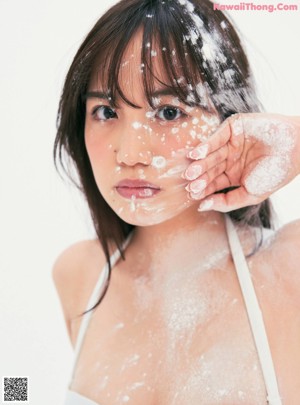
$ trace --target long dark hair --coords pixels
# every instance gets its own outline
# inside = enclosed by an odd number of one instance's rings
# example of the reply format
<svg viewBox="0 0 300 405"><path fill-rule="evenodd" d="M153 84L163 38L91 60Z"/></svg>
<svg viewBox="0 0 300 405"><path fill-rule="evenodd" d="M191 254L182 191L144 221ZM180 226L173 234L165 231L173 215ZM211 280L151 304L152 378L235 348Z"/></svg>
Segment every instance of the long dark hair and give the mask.
<svg viewBox="0 0 300 405"><path fill-rule="evenodd" d="M141 56L144 91L150 106L154 108L152 98L153 83L156 78L152 68L151 55L152 45L159 45L163 67L169 80L165 85L172 88L182 102L190 106L197 105L208 108L203 97L203 87L222 121L236 113L258 112L262 109L255 93L248 61L238 36L231 22L220 10L213 10L213 3L207 0L122 0L107 11L96 23L83 42L76 54L66 77L59 106L57 122L57 133L54 146L54 156L56 168L58 161L68 175L68 166L64 158L68 158L75 167L78 177L75 183L86 198L91 214L97 236L103 248L109 267L109 276L102 295L92 309L99 305L105 295L109 284L111 273L110 255L112 246L119 249L123 258L122 244L134 227L119 218L102 197L96 184L84 142L85 110L85 97L91 76L96 70L105 92L109 93L112 106L116 106L118 96L132 107L136 107L122 91L119 82L119 72L123 54L129 42L141 27L143 32ZM260 204L229 212L232 219L242 224L271 228L271 205L268 199ZM199 82L203 84L199 92Z"/></svg>

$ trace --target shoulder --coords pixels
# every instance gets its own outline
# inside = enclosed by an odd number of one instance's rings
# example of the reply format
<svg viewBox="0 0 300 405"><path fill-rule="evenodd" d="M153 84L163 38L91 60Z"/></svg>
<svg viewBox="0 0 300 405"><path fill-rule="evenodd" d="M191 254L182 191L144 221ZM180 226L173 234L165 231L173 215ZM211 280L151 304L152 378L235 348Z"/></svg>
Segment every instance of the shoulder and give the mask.
<svg viewBox="0 0 300 405"><path fill-rule="evenodd" d="M286 237L293 239L293 238L298 236L299 238L300 232L300 219L297 219L284 225L276 231L277 235L282 236L280 237L288 238Z"/></svg>
<svg viewBox="0 0 300 405"><path fill-rule="evenodd" d="M276 239L276 244L278 251L278 259L283 267L283 275L287 281L292 283L296 282L295 288L297 287L300 293L300 265L299 267L300 259L300 221L299 219L285 225L280 229L278 231ZM299 295L299 303L300 301L300 294Z"/></svg>
<svg viewBox="0 0 300 405"><path fill-rule="evenodd" d="M295 266L300 258L300 220L298 219L286 224L279 229L277 231L274 235L271 246L274 254L276 254L276 258L282 263L283 262L288 266Z"/></svg>
<svg viewBox="0 0 300 405"><path fill-rule="evenodd" d="M90 295L97 280L106 261L105 256L98 240L86 240L75 243L64 250L57 258L54 263L52 271L52 278L58 294L70 339L73 345L75 343L72 334L72 321L79 315L85 311Z"/></svg>
<svg viewBox="0 0 300 405"><path fill-rule="evenodd" d="M282 391L283 398L286 403L293 403L296 397L295 384L300 371L300 350L299 346L300 332L300 220L296 220L283 226L279 229L269 238L259 254L260 258L258 262L259 274L265 276L258 278L256 285L263 314L266 325L273 357Z"/></svg>
<svg viewBox="0 0 300 405"><path fill-rule="evenodd" d="M300 265L299 267L300 259L300 220L296 220L286 224L276 231L273 235L269 237L262 249L261 254L263 260L270 268L272 274L274 274L291 297L296 300L295 303L300 305Z"/></svg>

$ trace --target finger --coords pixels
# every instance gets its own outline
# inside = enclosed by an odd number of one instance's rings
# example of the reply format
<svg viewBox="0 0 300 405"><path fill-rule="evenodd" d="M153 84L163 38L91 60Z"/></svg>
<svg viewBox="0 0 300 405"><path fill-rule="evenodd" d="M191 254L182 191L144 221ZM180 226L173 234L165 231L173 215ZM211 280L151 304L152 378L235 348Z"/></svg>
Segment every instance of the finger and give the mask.
<svg viewBox="0 0 300 405"><path fill-rule="evenodd" d="M228 177L224 173L226 166L226 162L222 162L221 164L216 166L198 179L190 183L185 189L190 192L190 197L194 199L199 199L214 192L225 188L231 186Z"/></svg>
<svg viewBox="0 0 300 405"><path fill-rule="evenodd" d="M259 204L263 199L259 198L253 196L248 194L244 187L239 187L239 188L232 190L227 193L223 193L211 195L204 199L201 203L198 209L200 211L213 210L223 212L227 212L248 206Z"/></svg>
<svg viewBox="0 0 300 405"><path fill-rule="evenodd" d="M226 159L228 155L228 149L227 145L225 145L218 150L212 153L205 159L200 162L195 162L191 163L187 170L185 172L183 176L186 179L191 181L194 180L204 173L226 160Z"/></svg>
<svg viewBox="0 0 300 405"><path fill-rule="evenodd" d="M187 157L196 160L204 159L205 157L219 149L226 144L229 140L231 136L231 125L229 119L226 119L216 131L206 142L199 145L192 150L187 154Z"/></svg>

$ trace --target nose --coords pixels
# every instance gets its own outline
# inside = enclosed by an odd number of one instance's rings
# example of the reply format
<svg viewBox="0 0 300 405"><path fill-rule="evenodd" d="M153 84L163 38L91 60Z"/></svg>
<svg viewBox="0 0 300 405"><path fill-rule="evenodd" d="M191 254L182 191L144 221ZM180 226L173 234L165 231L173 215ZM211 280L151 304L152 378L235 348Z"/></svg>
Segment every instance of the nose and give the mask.
<svg viewBox="0 0 300 405"><path fill-rule="evenodd" d="M138 164L147 165L151 165L153 156L151 145L151 130L148 126L136 121L137 122L130 123L124 126L121 130L118 147L116 151L116 155L117 163L120 165L134 166Z"/></svg>

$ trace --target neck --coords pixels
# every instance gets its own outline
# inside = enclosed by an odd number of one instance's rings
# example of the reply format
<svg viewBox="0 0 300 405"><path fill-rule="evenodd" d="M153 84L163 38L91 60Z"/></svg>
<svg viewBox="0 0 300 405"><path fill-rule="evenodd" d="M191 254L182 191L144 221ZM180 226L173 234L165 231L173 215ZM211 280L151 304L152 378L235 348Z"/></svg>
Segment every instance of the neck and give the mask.
<svg viewBox="0 0 300 405"><path fill-rule="evenodd" d="M222 213L212 211L201 213L194 207L191 207L182 213L171 219L155 225L143 227L137 227L136 234L141 242L148 250L152 250L154 246L158 244L159 241L164 243L180 236L185 236L196 233L198 240L207 240L209 233L224 233L225 227L224 217Z"/></svg>
<svg viewBox="0 0 300 405"><path fill-rule="evenodd" d="M145 257L146 262L150 264L157 263L167 268L174 267L186 266L188 261L195 261L202 257L206 257L207 253L228 250L227 237L225 227L224 215L218 212L212 211L201 213L194 207L190 207L182 213L171 219L159 224L145 227L137 227L132 242L135 246L137 251Z"/></svg>

